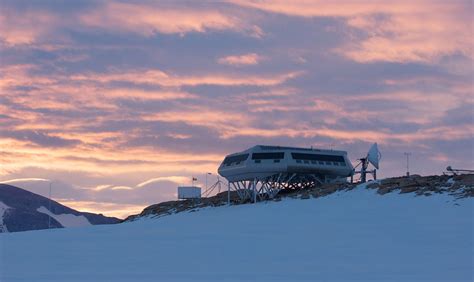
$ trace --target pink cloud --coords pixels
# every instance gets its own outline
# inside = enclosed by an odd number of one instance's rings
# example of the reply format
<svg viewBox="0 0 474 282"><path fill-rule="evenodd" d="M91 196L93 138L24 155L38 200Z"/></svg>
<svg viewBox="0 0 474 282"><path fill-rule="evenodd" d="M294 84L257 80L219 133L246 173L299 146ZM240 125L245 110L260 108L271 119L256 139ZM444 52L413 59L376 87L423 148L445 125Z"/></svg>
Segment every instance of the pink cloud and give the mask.
<svg viewBox="0 0 474 282"><path fill-rule="evenodd" d="M69 78L75 81L94 81L104 83L115 81L122 81L154 85L158 85L170 87L205 85L214 85L231 86L246 85L269 86L278 85L290 79L301 75L303 72L297 71L273 75L258 75L236 74L211 74L189 75L179 75L165 72L158 69L149 69L149 70L121 72L101 73L93 73L74 75Z"/></svg>
<svg viewBox="0 0 474 282"><path fill-rule="evenodd" d="M272 1L230 0L235 4L271 12L303 17L338 17L346 20L348 26L367 33L362 37L348 33L351 39L342 46L333 50L357 62L369 62L380 61L403 62L411 61L432 62L445 55L460 53L473 59L472 45L471 41L472 33L468 23L472 20L472 3L456 1L398 1L394 2L382 1L312 1L302 0L288 1L282 0Z"/></svg>
<svg viewBox="0 0 474 282"><path fill-rule="evenodd" d="M3 8L0 14L0 40L11 46L16 45L32 44L48 34L50 30L57 22L57 17L50 13L42 11L28 11L20 13L11 9Z"/></svg>
<svg viewBox="0 0 474 282"><path fill-rule="evenodd" d="M218 63L221 64L231 65L236 66L251 65L255 65L259 63L262 59L262 57L255 53L249 53L247 54L239 55L235 55L223 57L218 59Z"/></svg>
<svg viewBox="0 0 474 282"><path fill-rule="evenodd" d="M388 132L378 129L371 130L357 129L333 129L325 127L317 128L310 128L306 127L296 128L267 129L247 127L248 128L234 128L223 133L222 138L226 139L241 136L245 136L275 137L286 136L294 138L299 137L311 138L320 137L327 137L342 141L348 141L352 142L356 141L369 142L381 142L394 145L404 142L406 144L415 143L423 141L436 140L443 140L447 141L452 140L469 138L474 130L474 126L468 125L455 128L443 126L424 129L414 133L396 133Z"/></svg>
<svg viewBox="0 0 474 282"><path fill-rule="evenodd" d="M220 131L224 130L229 127L236 126L246 127L253 120L244 113L229 112L217 109L211 109L205 106L195 105L196 106L183 108L178 110L162 112L155 114L141 116L142 120L151 121L176 122L183 122L187 124L207 127L213 129Z"/></svg>
<svg viewBox="0 0 474 282"><path fill-rule="evenodd" d="M149 4L110 2L99 2L99 6L76 13L63 13L46 11L47 4L44 10L36 9L22 10L6 7L2 7L0 14L0 43L3 42L6 46L33 45L37 48L49 51L72 47L72 43L68 34L62 33L61 29L65 27L74 30L83 30L89 27L99 28L115 32L128 32L137 33L147 37L158 33L169 34L179 34L183 35L190 32L228 31L229 30L242 33L252 37L261 38L264 34L263 30L257 25L244 20L230 9L215 8L211 6L198 8L180 5L172 5L156 2ZM85 58L82 56L69 56L61 58L65 61L77 61Z"/></svg>
<svg viewBox="0 0 474 282"><path fill-rule="evenodd" d="M252 35L261 36L262 30L256 26L247 24L236 17L214 9L195 9L183 7L173 7L169 5L159 5L157 1L154 5L141 5L134 3L128 3L106 2L103 6L87 13L80 17L82 23L87 26L98 27L114 31L125 31L137 33L146 36L151 36L157 33L172 34L184 34L190 32L203 32L215 30L226 30L245 31Z"/></svg>

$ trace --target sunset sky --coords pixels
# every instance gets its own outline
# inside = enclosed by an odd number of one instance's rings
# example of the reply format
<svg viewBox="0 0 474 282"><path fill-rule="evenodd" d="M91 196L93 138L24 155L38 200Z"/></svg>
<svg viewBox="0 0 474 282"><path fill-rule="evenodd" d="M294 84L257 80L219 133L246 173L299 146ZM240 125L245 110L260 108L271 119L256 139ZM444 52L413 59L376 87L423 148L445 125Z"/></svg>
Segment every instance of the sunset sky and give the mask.
<svg viewBox="0 0 474 282"><path fill-rule="evenodd" d="M254 1L248 0L202 1L14 1L0 0L0 180L47 196L49 180L53 180L53 198L73 208L122 217L139 211L150 204L175 198L177 184L189 184L192 175L204 186L206 172L211 172L209 183L215 182L217 167L225 155L259 144L330 148L346 150L353 161L365 154L373 141L378 143L383 156L379 173L381 177L402 175L406 168L404 152L411 152L411 172L424 175L439 174L449 165L460 168L473 168L473 1L326 1L306 0Z"/></svg>

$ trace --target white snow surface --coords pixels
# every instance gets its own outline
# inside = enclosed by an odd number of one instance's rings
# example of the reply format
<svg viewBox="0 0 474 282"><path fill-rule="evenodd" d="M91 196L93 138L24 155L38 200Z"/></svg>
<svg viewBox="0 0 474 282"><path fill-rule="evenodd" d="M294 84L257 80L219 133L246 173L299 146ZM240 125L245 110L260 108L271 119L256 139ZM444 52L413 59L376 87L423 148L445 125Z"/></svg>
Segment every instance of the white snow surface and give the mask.
<svg viewBox="0 0 474 282"><path fill-rule="evenodd" d="M92 225L85 216L81 215L79 216L72 214L55 214L51 212L46 208L43 206L39 207L36 211L46 214L51 217L55 219L57 221L64 227L77 227L90 226Z"/></svg>
<svg viewBox="0 0 474 282"><path fill-rule="evenodd" d="M10 208L10 207L5 204L4 203L0 201L0 233L5 232L5 233L9 231L8 230L3 221L4 214L6 210Z"/></svg>
<svg viewBox="0 0 474 282"><path fill-rule="evenodd" d="M155 219L149 218L122 224L1 234L0 281L473 281L473 198L454 201L454 198L444 195L422 196L392 193L381 196L370 190L360 187L348 192L341 192L317 199L285 199L280 202L267 202L227 207L205 208L195 212L180 213Z"/></svg>

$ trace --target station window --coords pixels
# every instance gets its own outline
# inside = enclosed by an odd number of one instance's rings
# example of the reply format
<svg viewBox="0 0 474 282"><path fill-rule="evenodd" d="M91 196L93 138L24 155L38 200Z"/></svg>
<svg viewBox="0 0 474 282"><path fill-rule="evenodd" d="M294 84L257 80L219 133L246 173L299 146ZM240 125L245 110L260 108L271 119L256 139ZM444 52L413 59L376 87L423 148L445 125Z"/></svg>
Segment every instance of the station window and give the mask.
<svg viewBox="0 0 474 282"><path fill-rule="evenodd" d="M333 162L334 165L337 166L340 164L337 162Z"/></svg>
<svg viewBox="0 0 474 282"><path fill-rule="evenodd" d="M243 154L239 155L227 156L224 160L224 165L229 166L233 165L234 164L238 164L248 159L249 154Z"/></svg>
<svg viewBox="0 0 474 282"><path fill-rule="evenodd" d="M272 152L270 153L253 153L252 155L252 159L256 160L269 159L283 159L284 157L284 152Z"/></svg>
<svg viewBox="0 0 474 282"><path fill-rule="evenodd" d="M261 163L261 160L254 160L255 163Z"/></svg>
<svg viewBox="0 0 474 282"><path fill-rule="evenodd" d="M302 163L302 161L298 159L295 161L298 163Z"/></svg>
<svg viewBox="0 0 474 282"><path fill-rule="evenodd" d="M326 165L331 165L332 163L328 161L327 160Z"/></svg>
<svg viewBox="0 0 474 282"><path fill-rule="evenodd" d="M273 162L275 163L279 163L281 161L278 159L274 159Z"/></svg>
<svg viewBox="0 0 474 282"><path fill-rule="evenodd" d="M308 160L304 160L305 165L306 164L309 164L309 161Z"/></svg>
<svg viewBox="0 0 474 282"><path fill-rule="evenodd" d="M324 162L323 161L319 161L320 166L321 165L324 165Z"/></svg>
<svg viewBox="0 0 474 282"><path fill-rule="evenodd" d="M311 161L312 164L317 164L317 161L313 161L315 160Z"/></svg>

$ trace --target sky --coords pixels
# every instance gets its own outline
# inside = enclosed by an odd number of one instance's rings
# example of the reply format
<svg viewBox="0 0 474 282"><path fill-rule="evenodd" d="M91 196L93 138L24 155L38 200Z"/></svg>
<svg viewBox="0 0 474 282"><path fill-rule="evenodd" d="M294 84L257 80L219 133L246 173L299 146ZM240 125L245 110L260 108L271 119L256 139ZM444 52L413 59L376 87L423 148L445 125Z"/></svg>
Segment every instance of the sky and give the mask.
<svg viewBox="0 0 474 282"><path fill-rule="evenodd" d="M190 183L193 175L203 187L207 172L209 184L216 182L218 166L226 154L241 151L257 144L345 149L353 162L364 156L372 143L377 142L382 153L379 177L399 176L406 172L406 152L410 152L410 172L424 175L439 174L449 165L455 168L473 168L474 103L473 98L473 1L349 1L285 0L171 1L53 1L45 0L17 1L1 0L0 5L0 180L46 196L51 182L53 199L73 208L121 217L141 211L147 205L176 198L176 186Z"/></svg>

